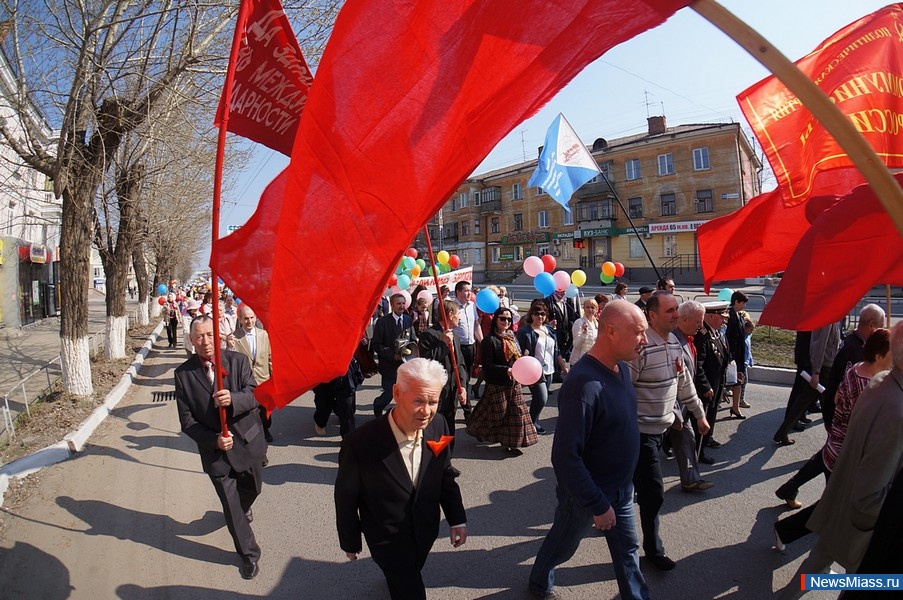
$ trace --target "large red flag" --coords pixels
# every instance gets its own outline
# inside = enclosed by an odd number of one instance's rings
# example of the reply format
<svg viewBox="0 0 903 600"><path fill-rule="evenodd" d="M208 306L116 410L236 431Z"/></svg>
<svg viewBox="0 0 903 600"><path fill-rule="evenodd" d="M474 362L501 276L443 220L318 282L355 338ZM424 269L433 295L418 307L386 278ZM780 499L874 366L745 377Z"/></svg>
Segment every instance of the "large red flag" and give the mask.
<svg viewBox="0 0 903 600"><path fill-rule="evenodd" d="M796 62L800 70L813 80L864 137L888 167L903 167L903 53L899 42L903 33L903 4L892 4L860 19L837 32L808 55ZM850 167L854 164L835 140L794 94L772 75L738 95L740 106L764 150L788 205L804 202L812 194L817 173L832 169ZM838 195L848 192L850 188L834 190Z"/></svg>
<svg viewBox="0 0 903 600"><path fill-rule="evenodd" d="M302 111L306 103L311 82L311 75L300 48L279 0L242 0L251 4L246 21L237 23L240 43L227 120L227 130L267 146L284 154L290 155ZM222 113L226 99L225 95L221 98L214 125L220 126Z"/></svg>
<svg viewBox="0 0 903 600"><path fill-rule="evenodd" d="M789 329L813 330L844 317L875 283L903 284L903 240L891 219L868 185L861 185L817 216L799 243L774 295L763 311L760 322ZM896 174L897 181L903 182L903 174Z"/></svg>
<svg viewBox="0 0 903 600"><path fill-rule="evenodd" d="M618 43L659 24L689 0L578 0L561 4L538 0L348 0L341 12L319 66L284 178L285 193L264 193L253 232L248 225L219 243L211 259L218 272L245 301L266 314L273 352L273 378L258 388L261 402L271 408L283 406L316 384L343 373L400 253L504 134L543 105L590 62ZM269 231L259 231L264 220L271 220ZM264 276L254 274L264 264Z"/></svg>

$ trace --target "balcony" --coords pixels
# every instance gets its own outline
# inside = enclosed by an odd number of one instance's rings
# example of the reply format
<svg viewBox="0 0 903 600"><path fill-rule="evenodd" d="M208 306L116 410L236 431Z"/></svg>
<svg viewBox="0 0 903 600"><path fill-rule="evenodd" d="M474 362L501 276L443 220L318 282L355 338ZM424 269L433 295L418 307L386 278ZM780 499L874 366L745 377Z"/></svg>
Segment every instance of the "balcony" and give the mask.
<svg viewBox="0 0 903 600"><path fill-rule="evenodd" d="M497 186L485 188L481 191L480 197L479 214L500 213L502 209L501 202L501 188Z"/></svg>
<svg viewBox="0 0 903 600"><path fill-rule="evenodd" d="M603 220L616 221L618 217L617 205L611 200L601 200L603 201L582 202L577 205L576 215L577 221L598 221Z"/></svg>

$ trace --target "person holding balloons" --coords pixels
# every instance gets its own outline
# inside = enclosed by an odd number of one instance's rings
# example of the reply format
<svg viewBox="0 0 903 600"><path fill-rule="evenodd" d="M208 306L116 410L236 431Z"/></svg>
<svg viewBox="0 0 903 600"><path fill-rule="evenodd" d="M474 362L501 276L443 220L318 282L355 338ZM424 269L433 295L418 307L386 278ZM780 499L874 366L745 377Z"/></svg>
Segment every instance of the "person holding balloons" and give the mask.
<svg viewBox="0 0 903 600"><path fill-rule="evenodd" d="M544 434L545 430L539 423L539 417L550 396L550 388L556 365L563 375L567 374L569 368L567 363L561 355L554 330L548 325L547 320L549 315L547 304L543 300L537 299L531 303L526 322L530 327L522 327L517 334L517 340L524 354L532 356L541 362L542 370L540 378L530 386L531 396L530 415L534 428L538 434Z"/></svg>
<svg viewBox="0 0 903 600"><path fill-rule="evenodd" d="M593 345L597 337L598 327L598 321L597 316L599 308L598 302L591 298L589 298L584 301L583 307L584 311L583 316L576 321L573 326L572 331L574 342L572 353L570 359L570 364L575 364Z"/></svg>
<svg viewBox="0 0 903 600"><path fill-rule="evenodd" d="M511 453L520 454L519 448L534 445L538 440L526 403L522 397L520 384L514 379L512 367L521 356L521 349L511 329L512 313L509 308L500 307L494 312L490 335L482 340L483 371L486 383L480 402L475 406L467 425L467 433L484 442L499 443Z"/></svg>
<svg viewBox="0 0 903 600"><path fill-rule="evenodd" d="M169 348L176 348L178 327L181 315L181 312L177 302L175 293L168 293L167 300L163 306L163 311L166 322L166 326Z"/></svg>

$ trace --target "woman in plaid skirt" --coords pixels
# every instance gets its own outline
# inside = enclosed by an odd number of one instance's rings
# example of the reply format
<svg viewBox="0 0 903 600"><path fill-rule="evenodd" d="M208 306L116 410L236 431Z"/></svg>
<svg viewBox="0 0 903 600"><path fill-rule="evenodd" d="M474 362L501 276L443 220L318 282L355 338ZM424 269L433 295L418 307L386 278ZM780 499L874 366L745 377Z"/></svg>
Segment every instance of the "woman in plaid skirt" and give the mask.
<svg viewBox="0 0 903 600"><path fill-rule="evenodd" d="M473 410L466 429L469 434L484 442L493 443L498 442L510 452L521 453L516 449L536 444L537 436L526 403L522 397L520 384L513 380L511 366L522 354L511 328L513 315L509 308L502 307L495 311L491 325L491 335L486 336L482 343L482 367L486 385L480 401Z"/></svg>

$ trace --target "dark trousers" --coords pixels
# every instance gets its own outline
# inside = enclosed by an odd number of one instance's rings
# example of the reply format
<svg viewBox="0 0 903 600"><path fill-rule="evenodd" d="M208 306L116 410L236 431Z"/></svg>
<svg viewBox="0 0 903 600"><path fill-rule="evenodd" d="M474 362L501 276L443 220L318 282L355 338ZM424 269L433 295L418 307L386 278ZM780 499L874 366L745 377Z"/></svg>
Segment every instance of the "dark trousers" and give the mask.
<svg viewBox="0 0 903 600"><path fill-rule="evenodd" d="M641 433L639 458L633 478L637 501L640 508L640 518L643 535L643 551L648 556L661 556L665 554L662 541L659 535L659 513L664 501L664 488L659 457L659 451L663 438L663 434L647 434Z"/></svg>
<svg viewBox="0 0 903 600"><path fill-rule="evenodd" d="M383 569L384 574L390 594L391 600L426 600L426 593L420 570L412 568L410 569Z"/></svg>
<svg viewBox="0 0 903 600"><path fill-rule="evenodd" d="M168 319L166 323L166 329L168 341L170 347L176 347L177 340L178 320L176 319Z"/></svg>
<svg viewBox="0 0 903 600"><path fill-rule="evenodd" d="M796 377L789 398L784 420L782 424L774 435L774 440L783 440L796 422L805 414L808 408L812 403L820 398L820 394L805 381L800 374L802 370L798 369ZM822 382L827 382L830 375L830 367L820 370L819 379Z"/></svg>
<svg viewBox="0 0 903 600"><path fill-rule="evenodd" d="M381 382L382 392L374 401L373 406L374 412L376 416L380 416L392 401L393 387L397 380L397 367L390 371L381 372Z"/></svg>
<svg viewBox="0 0 903 600"><path fill-rule="evenodd" d="M529 388L531 392L531 401L529 409L531 420L534 424L538 422L540 414L543 409L546 405L551 394L550 390L553 374L543 375L540 380Z"/></svg>
<svg viewBox="0 0 903 600"><path fill-rule="evenodd" d="M237 472L233 470L226 476L210 476L215 490L221 502L226 523L229 532L232 537L237 552L244 562L252 562L259 559L261 552L257 543L246 514L251 508L261 490L261 467L257 466L243 472Z"/></svg>
<svg viewBox="0 0 903 600"><path fill-rule="evenodd" d="M272 442L272 436L270 430L272 423L272 416L267 414L267 409L262 405L258 405L259 412L261 421L264 429L266 441L268 442Z"/></svg>
<svg viewBox="0 0 903 600"><path fill-rule="evenodd" d="M804 484L820 475L825 474L826 482L830 474L823 461L822 451L818 450L791 479L779 487L776 492L779 497L788 500L792 500L796 499L800 487Z"/></svg>
<svg viewBox="0 0 903 600"><path fill-rule="evenodd" d="M717 418L717 413L723 393L723 387L719 386L715 391L715 394L711 400L703 400L706 419L710 426L710 430L703 436L697 436L697 455L700 456L704 455L704 448L713 438L713 432Z"/></svg>
<svg viewBox="0 0 903 600"><path fill-rule="evenodd" d="M469 418L472 410L472 406L470 402L470 392L469 383L473 371L476 354L476 344L465 345L461 343L461 354L464 362L467 380L460 382L467 393L467 399L465 404L462 408L466 422Z"/></svg>
<svg viewBox="0 0 903 600"><path fill-rule="evenodd" d="M331 412L335 413L339 420L341 437L343 437L355 428L354 414L356 409L356 395L354 391L348 393L341 389L349 386L337 385L334 380L314 387L314 400L315 410L313 418L317 426L326 428Z"/></svg>

